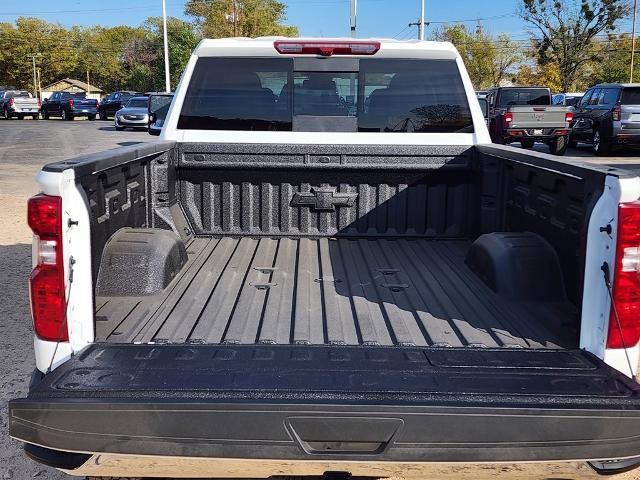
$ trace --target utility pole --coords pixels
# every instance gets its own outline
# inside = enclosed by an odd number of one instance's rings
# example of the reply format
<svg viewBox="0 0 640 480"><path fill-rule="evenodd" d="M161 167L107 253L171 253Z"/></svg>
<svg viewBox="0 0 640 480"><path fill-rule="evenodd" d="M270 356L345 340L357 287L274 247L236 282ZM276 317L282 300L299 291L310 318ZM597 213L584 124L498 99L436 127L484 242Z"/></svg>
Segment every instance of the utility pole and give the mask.
<svg viewBox="0 0 640 480"><path fill-rule="evenodd" d="M34 96L36 98L38 98L38 90L36 74L36 57L40 57L43 55L40 53L34 53L26 56L32 59L33 71L33 76Z"/></svg>
<svg viewBox="0 0 640 480"><path fill-rule="evenodd" d="M632 47L631 56L630 79L630 83L633 83L634 67L635 54L636 32L636 28L637 6L637 0L634 0L633 16L632 35Z"/></svg>
<svg viewBox="0 0 640 480"><path fill-rule="evenodd" d="M164 50L165 77L165 90L168 94L171 90L170 76L169 67L169 61L168 40L167 25L166 4L166 0L162 0L163 24Z"/></svg>
<svg viewBox="0 0 640 480"><path fill-rule="evenodd" d="M350 29L351 27L351 36L352 38L356 38L356 30L357 8L357 0L351 0L351 11L350 15L351 23Z"/></svg>
<svg viewBox="0 0 640 480"><path fill-rule="evenodd" d="M90 98L91 93L90 78L89 73L89 69L87 69L86 74L87 92L87 97Z"/></svg>
<svg viewBox="0 0 640 480"><path fill-rule="evenodd" d="M237 19L238 11L237 4L236 0L233 0L233 21L234 37L237 37Z"/></svg>

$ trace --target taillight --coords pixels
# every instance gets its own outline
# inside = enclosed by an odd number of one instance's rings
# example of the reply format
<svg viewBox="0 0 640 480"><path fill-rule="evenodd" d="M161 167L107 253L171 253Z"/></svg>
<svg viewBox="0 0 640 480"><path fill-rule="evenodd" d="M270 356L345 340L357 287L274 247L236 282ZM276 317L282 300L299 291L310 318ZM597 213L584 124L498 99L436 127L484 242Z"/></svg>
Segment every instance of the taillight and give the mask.
<svg viewBox="0 0 640 480"><path fill-rule="evenodd" d="M511 112L507 112L503 114L505 124L506 123L511 123L513 120L513 115Z"/></svg>
<svg viewBox="0 0 640 480"><path fill-rule="evenodd" d="M96 100L96 107L97 109L100 105L100 101L98 100Z"/></svg>
<svg viewBox="0 0 640 480"><path fill-rule="evenodd" d="M52 341L68 341L68 331L66 323L66 302L64 274L62 235L62 201L61 197L40 194L28 200L28 223L35 236L36 248L36 265L31 274L29 283L34 331L40 339Z"/></svg>
<svg viewBox="0 0 640 480"><path fill-rule="evenodd" d="M68 103L67 101L69 107L73 107L74 103L74 101L75 100L71 99L69 101L68 99Z"/></svg>
<svg viewBox="0 0 640 480"><path fill-rule="evenodd" d="M327 42L317 41L278 41L274 42L275 49L281 54L311 54L324 56L343 55L374 55L380 50L380 42L338 41Z"/></svg>
<svg viewBox="0 0 640 480"><path fill-rule="evenodd" d="M38 99L38 106L40 107L42 106L42 102L41 99Z"/></svg>
<svg viewBox="0 0 640 480"><path fill-rule="evenodd" d="M8 106L11 107L15 106L14 105L14 99L12 98L10 98L8 102Z"/></svg>
<svg viewBox="0 0 640 480"><path fill-rule="evenodd" d="M565 122L570 123L574 120L574 113L572 112L566 112L565 115Z"/></svg>
<svg viewBox="0 0 640 480"><path fill-rule="evenodd" d="M640 340L640 202L623 203L619 205L618 214L618 233L613 284L613 304L610 316L607 347L613 349L636 346ZM617 314L617 319L614 311L614 307Z"/></svg>
<svg viewBox="0 0 640 480"><path fill-rule="evenodd" d="M621 119L621 106L618 104L617 106L616 104L612 111L612 119L615 121L620 121Z"/></svg>

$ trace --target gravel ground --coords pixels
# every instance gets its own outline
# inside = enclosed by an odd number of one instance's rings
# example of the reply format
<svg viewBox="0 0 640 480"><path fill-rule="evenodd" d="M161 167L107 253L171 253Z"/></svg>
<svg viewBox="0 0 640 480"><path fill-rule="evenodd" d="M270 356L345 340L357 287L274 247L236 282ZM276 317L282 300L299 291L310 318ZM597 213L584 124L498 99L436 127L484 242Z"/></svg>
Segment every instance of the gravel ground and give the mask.
<svg viewBox="0 0 640 480"><path fill-rule="evenodd" d="M43 164L60 160L84 153L100 151L136 142L157 140L144 132L115 132L110 122L78 120L73 122L49 121L0 121L0 232L0 433L0 479L29 479L57 480L73 478L57 471L33 462L25 457L18 442L11 440L6 433L8 428L6 403L9 399L25 395L34 363L28 301L27 280L30 270L30 249L31 235L25 222L26 200L38 191L34 178ZM601 163L606 162L633 169L640 165L640 160L629 155L617 158L592 159ZM589 159L590 154L588 148L581 148L568 154L583 157L582 161ZM504 471L506 467L496 469L496 474L514 472L513 478L526 478L517 469ZM586 478L591 476L586 468L581 468L570 478ZM616 478L622 480L640 479L640 474L630 473ZM542 469L538 478L558 477ZM486 478L466 471L463 478ZM477 472L486 474L486 465Z"/></svg>
<svg viewBox="0 0 640 480"><path fill-rule="evenodd" d="M60 160L84 153L94 152L117 147L124 143L140 141L155 141L156 137L151 136L144 132L115 132L110 122L89 122L85 120L64 123L56 120L46 121L0 121L0 229L0 313L0 431L0 479L14 479L21 480L31 478L53 480L74 478L29 460L23 453L20 444L8 438L7 400L26 395L29 380L34 364L27 284L31 266L31 235L25 220L27 199L38 192L34 178L43 164Z"/></svg>

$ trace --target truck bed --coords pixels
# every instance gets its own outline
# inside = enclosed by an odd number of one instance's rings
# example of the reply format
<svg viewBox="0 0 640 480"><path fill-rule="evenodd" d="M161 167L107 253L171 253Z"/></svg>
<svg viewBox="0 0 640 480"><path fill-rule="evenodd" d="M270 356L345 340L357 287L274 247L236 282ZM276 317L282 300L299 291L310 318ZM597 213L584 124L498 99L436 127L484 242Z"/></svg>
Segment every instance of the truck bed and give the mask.
<svg viewBox="0 0 640 480"><path fill-rule="evenodd" d="M146 297L97 297L96 340L100 342L121 343L268 344L449 346L456 347L576 348L578 335L572 327L576 313L571 304L517 303L506 301L485 285L465 264L465 253L470 245L469 241L398 238L260 238L223 236L195 238L188 246L188 263L162 294Z"/></svg>

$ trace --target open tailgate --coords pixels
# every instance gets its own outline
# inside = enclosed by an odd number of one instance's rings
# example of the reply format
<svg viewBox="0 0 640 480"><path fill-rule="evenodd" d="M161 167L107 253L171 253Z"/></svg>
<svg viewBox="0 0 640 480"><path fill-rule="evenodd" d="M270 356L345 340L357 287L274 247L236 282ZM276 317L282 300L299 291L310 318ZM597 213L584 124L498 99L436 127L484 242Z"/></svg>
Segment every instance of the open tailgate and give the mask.
<svg viewBox="0 0 640 480"><path fill-rule="evenodd" d="M331 459L450 462L511 461L553 461L622 458L640 456L640 386L587 352L550 350L282 345L109 345L92 345L33 386L28 397L9 402L10 435L22 441L64 451L210 457L289 459Z"/></svg>

